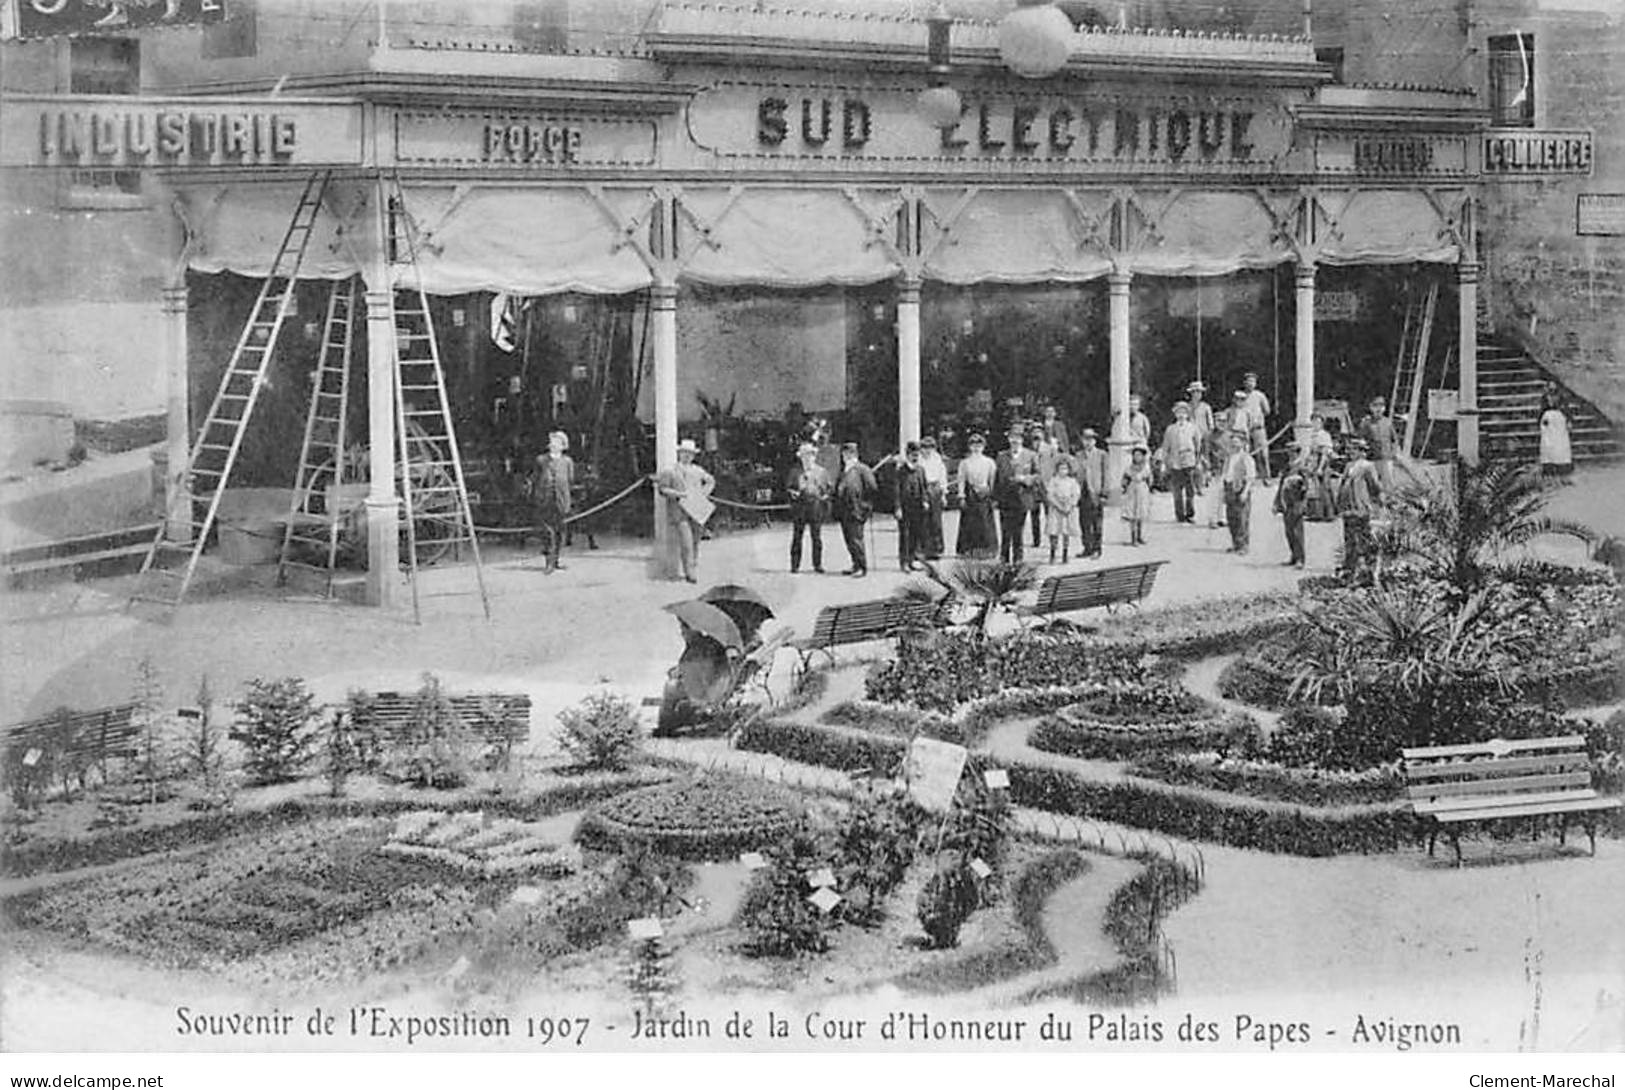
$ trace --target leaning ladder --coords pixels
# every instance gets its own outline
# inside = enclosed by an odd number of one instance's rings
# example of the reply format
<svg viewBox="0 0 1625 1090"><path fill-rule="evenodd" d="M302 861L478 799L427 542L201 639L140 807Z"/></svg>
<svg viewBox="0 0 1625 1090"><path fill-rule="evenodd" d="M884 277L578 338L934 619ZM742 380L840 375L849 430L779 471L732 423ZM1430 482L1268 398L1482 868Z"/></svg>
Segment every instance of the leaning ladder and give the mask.
<svg viewBox="0 0 1625 1090"><path fill-rule="evenodd" d="M297 279L330 176L328 172L317 172L307 180L277 252L227 366L215 398L194 441L182 479L187 498L188 541L170 540L171 523L161 526L142 565L131 603L152 602L173 610L184 598L213 528L250 419L263 388L278 337L291 308ZM184 555L184 563L175 568L164 562ZM205 509L202 518L196 517L199 504Z"/></svg>
<svg viewBox="0 0 1625 1090"><path fill-rule="evenodd" d="M278 582L285 585L292 570L319 572L324 580L324 594L332 596L340 533L344 515L341 503L342 485L346 483L346 443L350 374L354 341L353 326L357 300L356 280L335 281L330 289L320 355L311 379L312 387L297 473L279 561Z"/></svg>
<svg viewBox="0 0 1625 1090"><path fill-rule="evenodd" d="M490 620L489 599L433 323L417 257L417 249L398 176L393 178L386 189L387 257L392 266L403 270L390 295L395 344L396 412L398 475L401 481L414 618L421 623L418 577L419 537L429 532L434 548L469 546L484 614Z"/></svg>
<svg viewBox="0 0 1625 1090"><path fill-rule="evenodd" d="M1404 412L1405 427L1400 449L1407 459L1413 455L1424 378L1439 290L1437 281L1431 281L1417 314L1415 300L1408 306L1389 410L1394 413Z"/></svg>

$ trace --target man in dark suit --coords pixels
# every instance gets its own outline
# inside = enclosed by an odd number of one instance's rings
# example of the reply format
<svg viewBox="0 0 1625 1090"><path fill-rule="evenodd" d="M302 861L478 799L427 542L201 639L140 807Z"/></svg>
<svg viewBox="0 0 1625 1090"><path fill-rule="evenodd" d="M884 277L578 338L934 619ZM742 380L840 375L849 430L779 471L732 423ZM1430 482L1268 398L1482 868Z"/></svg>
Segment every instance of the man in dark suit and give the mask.
<svg viewBox="0 0 1625 1090"><path fill-rule="evenodd" d="M835 508L851 563L845 574L860 578L867 573L867 557L864 545L864 530L873 508L878 489L874 473L859 460L857 444L848 442L842 448L842 467L835 491Z"/></svg>
<svg viewBox="0 0 1625 1090"><path fill-rule="evenodd" d="M1024 556L1022 533L1025 521L1034 508L1039 480L1039 470L1036 453L1026 449L1022 431L1017 427L1011 429L1008 436L1009 447L996 458L995 470L994 497L1001 524L1000 558L1005 561L1020 562Z"/></svg>
<svg viewBox="0 0 1625 1090"><path fill-rule="evenodd" d="M1080 449L1073 458L1081 489L1080 514L1082 550L1081 555L1085 558L1096 558L1101 556L1103 541L1103 514L1106 495L1106 453L1096 446L1097 432L1092 428L1084 428L1080 436Z"/></svg>

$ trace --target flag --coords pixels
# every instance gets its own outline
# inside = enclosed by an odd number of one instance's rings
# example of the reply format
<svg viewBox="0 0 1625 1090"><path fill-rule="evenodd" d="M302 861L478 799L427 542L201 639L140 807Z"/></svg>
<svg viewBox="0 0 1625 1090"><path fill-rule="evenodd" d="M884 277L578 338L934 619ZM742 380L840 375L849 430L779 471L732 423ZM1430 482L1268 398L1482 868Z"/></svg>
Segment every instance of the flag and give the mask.
<svg viewBox="0 0 1625 1090"><path fill-rule="evenodd" d="M490 318L490 336L497 348L506 353L514 352L516 345L515 336L517 328L519 309L513 296L503 293L496 293L492 300Z"/></svg>

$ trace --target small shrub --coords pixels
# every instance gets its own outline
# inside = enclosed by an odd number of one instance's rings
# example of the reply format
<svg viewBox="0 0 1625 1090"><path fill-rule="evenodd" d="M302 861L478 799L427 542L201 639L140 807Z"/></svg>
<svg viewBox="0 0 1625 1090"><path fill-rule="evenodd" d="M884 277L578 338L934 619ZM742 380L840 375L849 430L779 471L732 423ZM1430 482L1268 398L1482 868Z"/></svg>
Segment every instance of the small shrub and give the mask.
<svg viewBox="0 0 1625 1090"><path fill-rule="evenodd" d="M813 892L807 877L809 873L832 864L833 848L810 821L804 821L765 851L769 865L756 872L743 898L737 921L746 936L746 949L753 954L783 957L826 952L830 945L830 935L836 921L808 899Z"/></svg>
<svg viewBox="0 0 1625 1090"><path fill-rule="evenodd" d="M199 809L216 809L230 804L230 789L225 770L225 732L215 720L215 697L206 676L201 679L195 699L196 707L186 714L191 724L186 733L184 757L190 774L197 778L202 793L193 806Z"/></svg>
<svg viewBox="0 0 1625 1090"><path fill-rule="evenodd" d="M258 784L283 782L296 778L310 755L313 739L310 723L318 716L315 700L300 678L289 677L271 681L252 679L245 695L235 706L238 719L229 736L247 749L246 769L251 779Z"/></svg>
<svg viewBox="0 0 1625 1090"><path fill-rule="evenodd" d="M917 917L933 949L944 949L957 946L961 928L980 904L981 897L976 876L965 859L958 853L950 853L951 857L932 876L922 889L917 902Z"/></svg>
<svg viewBox="0 0 1625 1090"><path fill-rule="evenodd" d="M834 850L840 862L835 871L844 900L840 908L843 920L862 926L874 925L883 917L885 900L903 879L915 859L922 815L920 808L903 793L872 785L857 796L838 825L834 835Z"/></svg>
<svg viewBox="0 0 1625 1090"><path fill-rule="evenodd" d="M624 697L608 691L589 695L578 705L559 712L557 717L563 728L561 743L577 764L588 768L622 770L628 767L639 751L642 739L636 708Z"/></svg>
<svg viewBox="0 0 1625 1090"><path fill-rule="evenodd" d="M411 717L393 752L385 761L384 771L395 778L422 787L450 789L462 786L468 782L472 769L471 753L474 742L473 736L434 675L426 673L416 695Z"/></svg>
<svg viewBox="0 0 1625 1090"><path fill-rule="evenodd" d="M759 848L792 827L801 812L796 796L782 788L751 778L721 774L707 774L624 792L591 809L578 828L577 837L585 845L618 850L626 844L643 844L684 858L728 858L742 851Z"/></svg>
<svg viewBox="0 0 1625 1090"><path fill-rule="evenodd" d="M376 699L372 694L359 689L351 689L347 695L347 707L351 742L357 768L364 773L379 773L382 769L385 756L384 740L375 715Z"/></svg>
<svg viewBox="0 0 1625 1090"><path fill-rule="evenodd" d="M1300 705L1291 708L1285 713L1267 743L1266 752L1268 759L1289 767L1312 768L1332 768L1331 759L1338 745L1337 738L1341 721L1341 715L1326 708Z"/></svg>

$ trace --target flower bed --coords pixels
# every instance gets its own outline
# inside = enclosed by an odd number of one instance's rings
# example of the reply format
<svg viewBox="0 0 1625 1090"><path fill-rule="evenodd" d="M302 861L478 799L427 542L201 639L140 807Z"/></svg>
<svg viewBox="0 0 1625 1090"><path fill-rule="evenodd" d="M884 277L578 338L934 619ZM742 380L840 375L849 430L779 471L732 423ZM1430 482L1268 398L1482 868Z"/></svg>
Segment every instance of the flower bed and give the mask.
<svg viewBox="0 0 1625 1090"><path fill-rule="evenodd" d="M631 773L594 773L550 781L524 795L496 797L471 789L428 796L419 791L402 789L388 797L363 799L333 799L324 795L311 795L255 807L252 792L245 793L235 810L205 812L177 811L184 815L174 822L112 828L80 836L10 845L0 860L0 875L11 878L42 872L81 868L227 838L272 831L298 822L341 817L389 816L422 808L426 797L434 797L445 810L480 809L499 815L526 820L575 809L626 789L667 780L672 773L662 768L644 768Z"/></svg>
<svg viewBox="0 0 1625 1090"><path fill-rule="evenodd" d="M727 858L760 846L790 830L802 811L796 796L787 790L744 776L709 774L631 791L606 800L588 812L576 834L582 844L612 848L634 843L686 858Z"/></svg>
<svg viewBox="0 0 1625 1090"><path fill-rule="evenodd" d="M1255 642L1288 628L1299 615L1297 595L1285 592L1276 592L1196 602L1136 613L1118 620L1099 637L1108 646L1126 645L1177 658L1190 659L1223 653Z"/></svg>
<svg viewBox="0 0 1625 1090"><path fill-rule="evenodd" d="M866 680L866 696L872 701L952 714L968 703L1013 689L1029 689L1066 684L1142 679L1147 669L1139 647L1117 647L1080 635L1017 635L979 642L967 634L950 634L928 643L900 645L897 658L876 665Z"/></svg>
<svg viewBox="0 0 1625 1090"><path fill-rule="evenodd" d="M544 878L561 878L578 870L581 864L580 849L572 845L559 846L542 838L533 824L509 819L493 819L476 812L415 811L399 815L390 838L381 850L387 854L408 858L424 858L449 865L475 876L489 877L501 874L526 874Z"/></svg>
<svg viewBox="0 0 1625 1090"><path fill-rule="evenodd" d="M1317 807L1348 806L1392 801L1403 797L1403 782L1396 766L1389 765L1367 771L1343 772L1288 766L1275 761L1252 760L1211 753L1188 753L1161 751L1138 757L1126 769L1132 775L1174 785L1190 786Z"/></svg>
<svg viewBox="0 0 1625 1090"><path fill-rule="evenodd" d="M1028 740L1034 748L1067 756L1091 759L1119 759L1152 750L1183 749L1251 750L1260 736L1258 725L1246 716L1225 716L1216 707L1189 692L1161 684L1145 686L1108 686L1043 719Z"/></svg>

